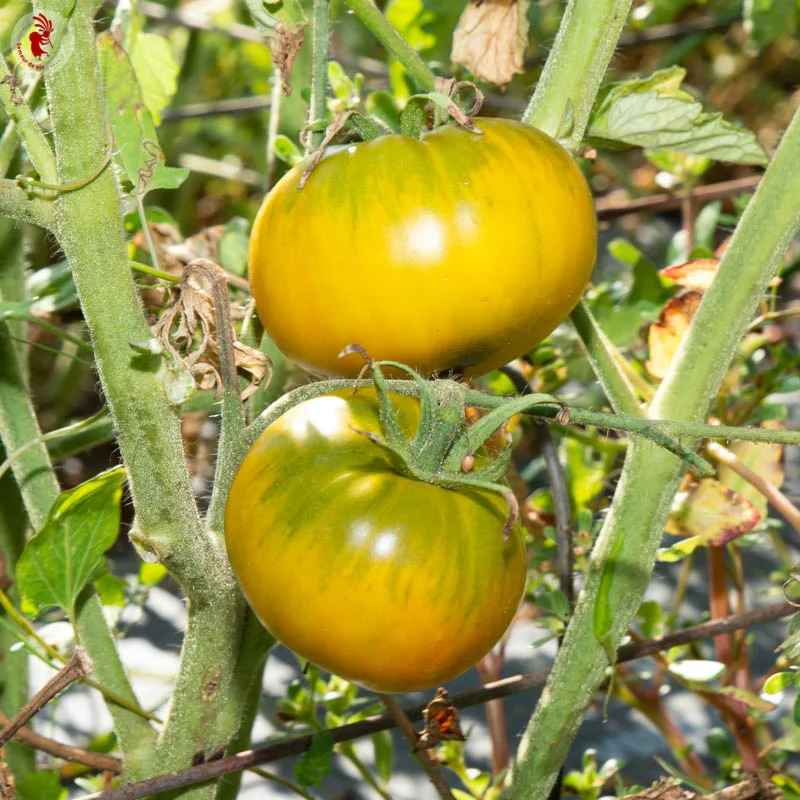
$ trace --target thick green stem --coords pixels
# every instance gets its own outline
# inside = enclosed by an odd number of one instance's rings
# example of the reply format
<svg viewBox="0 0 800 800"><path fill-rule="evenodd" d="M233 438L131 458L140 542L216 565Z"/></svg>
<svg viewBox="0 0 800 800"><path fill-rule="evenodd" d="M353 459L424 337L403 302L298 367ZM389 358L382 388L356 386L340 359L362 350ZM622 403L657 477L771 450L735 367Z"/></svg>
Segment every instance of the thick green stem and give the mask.
<svg viewBox="0 0 800 800"><path fill-rule="evenodd" d="M313 0L312 17L312 61L311 92L309 108L309 125L325 119L327 112L327 73L329 42L329 0ZM316 150L320 145L324 137L324 131L315 131L310 135L311 149Z"/></svg>
<svg viewBox="0 0 800 800"><path fill-rule="evenodd" d="M627 20L632 0L569 0L559 31L535 92L522 118L526 122L561 140L569 149L574 150L581 144L594 102L613 54L620 34Z"/></svg>
<svg viewBox="0 0 800 800"><path fill-rule="evenodd" d="M186 767L195 751L224 747L235 730L220 731L213 721L227 702L239 646L244 605L220 542L206 532L195 504L184 459L178 416L167 400L161 380L162 359L144 356L130 345L151 339L128 264L122 220L121 195L113 170L106 168L82 187L58 197L58 240L70 264L93 345L102 388L115 423L120 449L125 462L136 513L135 537L140 546L157 555L180 582L189 600L189 619L179 675L169 718L161 735L156 761L149 752L146 770ZM74 40L73 54L58 70L46 73L48 98L54 127L59 183L68 184L94 175L107 153L108 129L96 56L91 0L78 0L68 21ZM46 0L45 9L65 10L59 0Z"/></svg>
<svg viewBox="0 0 800 800"><path fill-rule="evenodd" d="M276 641L264 628L252 612L248 608L244 628L243 645L237 661L233 691L242 699L237 702L241 712L236 733L229 745L227 754L231 755L248 749L251 743L252 729L263 693L262 684L263 673L269 650ZM236 800L241 780L241 772L237 772L220 779L215 800ZM231 708L236 704L228 704Z"/></svg>
<svg viewBox="0 0 800 800"><path fill-rule="evenodd" d="M609 658L637 610L652 569L671 501L684 469L676 456L635 441L630 448L614 500L593 552L590 574L550 678L523 739L503 794L504 800L533 800L546 798L590 701L606 674ZM800 227L800 185L795 179L794 165L800 160L800 112L794 118L758 190L739 223L715 279L707 293L650 408L650 417L663 416L690 422L703 419L717 393L743 333L756 310L761 295L783 261L788 246Z"/></svg>
<svg viewBox="0 0 800 800"><path fill-rule="evenodd" d="M119 188L113 170L108 168L85 186L60 196L57 201L57 237L70 265L91 338L103 391L115 423L136 510L136 533L142 543L160 556L182 582L196 588L204 587L221 558L205 535L193 497L185 464L178 417L166 398L161 381L161 358L144 356L130 345L152 339L137 295L127 259ZM68 22L75 39L73 55L59 69L46 75L48 97L53 121L60 182L66 184L92 174L106 154L108 132L98 71L89 1L79 0ZM50 0L45 8L64 11L62 2Z"/></svg>
<svg viewBox="0 0 800 800"><path fill-rule="evenodd" d="M436 76L429 68L417 53L383 15L372 0L345 0L346 4L356 15L381 44L405 67L413 81L424 91L430 91L434 89Z"/></svg>

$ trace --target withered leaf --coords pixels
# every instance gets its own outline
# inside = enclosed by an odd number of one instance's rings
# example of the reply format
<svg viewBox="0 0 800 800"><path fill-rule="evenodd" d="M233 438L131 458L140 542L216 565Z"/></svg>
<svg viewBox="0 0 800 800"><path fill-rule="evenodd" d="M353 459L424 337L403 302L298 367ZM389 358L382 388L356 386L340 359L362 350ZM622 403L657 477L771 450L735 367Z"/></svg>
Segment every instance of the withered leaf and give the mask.
<svg viewBox="0 0 800 800"><path fill-rule="evenodd" d="M702 298L702 291L692 290L672 297L662 309L658 319L650 328L648 340L650 357L646 365L648 371L653 377L663 379L684 334L688 328Z"/></svg>
<svg viewBox="0 0 800 800"><path fill-rule="evenodd" d="M415 747L416 750L425 749L430 749L437 746L441 741L449 740L464 741L464 736L460 726L458 710L451 700L448 691L443 687L439 687L434 697L423 712L425 727Z"/></svg>
<svg viewBox="0 0 800 800"><path fill-rule="evenodd" d="M170 303L152 329L155 337L161 342L169 356L184 365L189 371L200 389L221 388L219 332L223 325L230 331L236 372L248 377L248 384L241 394L243 400L256 390L266 376L271 363L265 354L238 341L230 317L230 303L225 272L210 260L197 258L188 264Z"/></svg>
<svg viewBox="0 0 800 800"><path fill-rule="evenodd" d="M784 482L783 445L776 443L760 443L744 441L736 441L727 448L738 460L776 488L780 488ZM718 479L729 488L752 503L763 518L767 515L767 500L761 492L739 475L732 468L722 464L718 471ZM761 423L759 427L778 430L784 427L779 420L768 420Z"/></svg>
<svg viewBox="0 0 800 800"><path fill-rule="evenodd" d="M676 497L676 503L665 527L666 532L696 539L698 545L722 545L752 530L761 521L761 515L751 502L715 479L703 479L695 484L691 484Z"/></svg>
<svg viewBox="0 0 800 800"><path fill-rule="evenodd" d="M719 258L707 258L705 259L697 259L681 264L671 266L659 271L660 275L683 287L703 291L708 289L715 276L719 266Z"/></svg>
<svg viewBox="0 0 800 800"><path fill-rule="evenodd" d="M527 45L529 24L527 11L530 4L529 0L472 0L465 9L454 32L451 58L453 62L467 67L477 79L503 87L510 82L514 75L524 71L524 53Z"/></svg>

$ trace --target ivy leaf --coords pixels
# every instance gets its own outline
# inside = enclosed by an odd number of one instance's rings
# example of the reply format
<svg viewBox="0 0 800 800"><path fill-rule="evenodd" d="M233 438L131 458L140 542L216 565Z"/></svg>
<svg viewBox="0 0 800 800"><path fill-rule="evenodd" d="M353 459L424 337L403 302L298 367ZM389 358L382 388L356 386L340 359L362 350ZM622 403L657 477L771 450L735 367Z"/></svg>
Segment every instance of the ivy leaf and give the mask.
<svg viewBox="0 0 800 800"><path fill-rule="evenodd" d="M329 732L313 735L309 748L304 755L302 760L294 766L294 774L299 784L304 787L321 784L323 778L330 774L330 763L333 752L334 742L333 737Z"/></svg>
<svg viewBox="0 0 800 800"><path fill-rule="evenodd" d="M768 159L752 132L724 120L719 113L706 113L692 95L679 88L686 72L681 67L656 71L651 77L612 84L602 90L594 106L587 133L589 142L600 147L614 148L636 146L651 149L676 151L741 164L765 165Z"/></svg>
<svg viewBox="0 0 800 800"><path fill-rule="evenodd" d="M73 617L75 600L88 582L101 576L106 570L104 554L114 542L118 534L120 518L120 500L126 476L124 468L118 467L100 474L58 497L43 527L27 544L18 562L16 576L19 590L25 600L40 612L56 605Z"/></svg>
<svg viewBox="0 0 800 800"><path fill-rule="evenodd" d="M172 189L180 186L189 174L188 169L167 167L164 162L164 156L159 144L153 117L144 103L134 70L128 55L110 32L104 32L98 36L98 52L105 88L108 117L113 130L116 148L114 159L122 174L132 185L134 193L141 198L151 189L160 188Z"/></svg>
<svg viewBox="0 0 800 800"><path fill-rule="evenodd" d="M791 0L745 0L744 9L744 26L752 45L756 51L760 51L784 33L791 35L795 32L797 7Z"/></svg>

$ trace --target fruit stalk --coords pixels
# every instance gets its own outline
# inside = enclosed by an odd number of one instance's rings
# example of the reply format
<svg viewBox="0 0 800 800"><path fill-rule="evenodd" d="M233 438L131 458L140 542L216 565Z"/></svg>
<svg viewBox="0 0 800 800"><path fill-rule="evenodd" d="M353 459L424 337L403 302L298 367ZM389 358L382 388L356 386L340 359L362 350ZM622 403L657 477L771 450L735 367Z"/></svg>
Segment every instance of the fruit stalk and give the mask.
<svg viewBox="0 0 800 800"><path fill-rule="evenodd" d="M372 0L345 0L346 4L384 47L390 53L401 62L420 89L430 91L434 90L436 77L419 55L405 40L401 35L380 11Z"/></svg>
<svg viewBox="0 0 800 800"><path fill-rule="evenodd" d="M327 72L329 41L329 0L314 0L312 11L312 28L313 32L312 47L312 63L311 90L308 125L325 119L327 114ZM311 150L315 150L320 146L324 136L324 130L311 132L309 140Z"/></svg>

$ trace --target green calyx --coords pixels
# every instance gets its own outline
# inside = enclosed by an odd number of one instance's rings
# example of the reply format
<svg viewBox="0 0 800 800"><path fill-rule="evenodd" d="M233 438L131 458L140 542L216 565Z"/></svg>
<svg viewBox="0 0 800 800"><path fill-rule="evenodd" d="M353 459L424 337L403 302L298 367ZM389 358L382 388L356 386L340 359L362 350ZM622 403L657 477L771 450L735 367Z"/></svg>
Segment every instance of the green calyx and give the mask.
<svg viewBox="0 0 800 800"><path fill-rule="evenodd" d="M508 503L509 513L502 533L506 540L519 516L518 503L508 486L502 482L510 463L511 452L509 447L504 448L496 458L488 459L479 452L488 439L509 419L520 411L514 401L492 411L471 426L467 426L463 388L453 381L444 380L428 381L410 367L394 361L373 361L359 345L350 345L340 355L359 353L366 362L364 370L370 372L378 397L382 437L372 433L357 431L388 451L397 471L404 476L449 489L473 488L486 490L501 495ZM381 367L387 367L407 373L415 382L420 403L420 421L413 438L409 439L399 426ZM524 397L526 410L535 402L561 405L548 394Z"/></svg>

